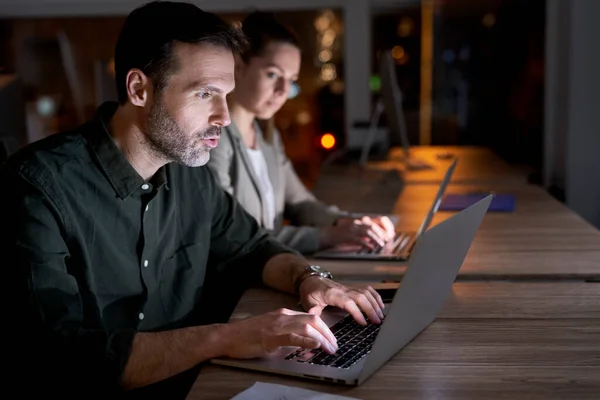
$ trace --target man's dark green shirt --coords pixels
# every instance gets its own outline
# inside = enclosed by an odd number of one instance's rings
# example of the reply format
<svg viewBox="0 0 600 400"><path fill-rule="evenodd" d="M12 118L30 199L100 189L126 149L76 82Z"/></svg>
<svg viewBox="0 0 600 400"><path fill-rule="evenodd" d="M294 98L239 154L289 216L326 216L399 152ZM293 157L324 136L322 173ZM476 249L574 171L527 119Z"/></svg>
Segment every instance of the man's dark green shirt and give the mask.
<svg viewBox="0 0 600 400"><path fill-rule="evenodd" d="M119 392L119 383L136 332L157 331L214 322L221 301L235 295L234 291L260 282L263 265L275 254L291 251L274 240L220 187L207 167L190 168L172 163L161 168L147 183L129 163L110 136L108 126L118 104L106 103L99 108L94 118L75 130L56 134L28 146L11 157L0 172L3 191L0 199L2 218L0 232L5 302L3 309L12 316L8 328L13 339L5 344L16 357L12 366L15 375L27 374L24 383L44 386L47 394L84 388L87 395L103 393L108 398Z"/></svg>

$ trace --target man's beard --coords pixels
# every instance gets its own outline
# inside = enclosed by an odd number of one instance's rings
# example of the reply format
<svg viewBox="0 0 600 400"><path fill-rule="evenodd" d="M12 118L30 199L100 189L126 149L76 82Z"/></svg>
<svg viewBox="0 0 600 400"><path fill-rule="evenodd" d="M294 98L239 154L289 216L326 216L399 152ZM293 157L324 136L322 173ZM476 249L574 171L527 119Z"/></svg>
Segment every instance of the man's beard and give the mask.
<svg viewBox="0 0 600 400"><path fill-rule="evenodd" d="M209 160L210 156L209 152L210 148L204 145L199 146L198 142L209 137L218 137L220 134L220 128L214 126L190 136L185 133L168 113L161 100L157 97L157 101L152 105L149 116L145 136L152 152L166 162L176 162L191 167L196 167L205 165Z"/></svg>

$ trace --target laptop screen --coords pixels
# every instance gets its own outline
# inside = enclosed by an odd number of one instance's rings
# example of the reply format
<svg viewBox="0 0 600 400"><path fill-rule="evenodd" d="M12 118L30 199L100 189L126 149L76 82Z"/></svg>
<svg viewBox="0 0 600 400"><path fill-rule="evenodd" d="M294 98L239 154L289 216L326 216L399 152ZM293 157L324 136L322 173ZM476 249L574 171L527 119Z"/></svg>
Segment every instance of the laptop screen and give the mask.
<svg viewBox="0 0 600 400"><path fill-rule="evenodd" d="M427 230L433 219L433 217L438 210L440 206L444 193L449 183L454 170L459 159L455 159L448 169L438 191L437 195L434 199L432 206L428 212L419 229L416 234L416 237L419 237L423 232Z"/></svg>

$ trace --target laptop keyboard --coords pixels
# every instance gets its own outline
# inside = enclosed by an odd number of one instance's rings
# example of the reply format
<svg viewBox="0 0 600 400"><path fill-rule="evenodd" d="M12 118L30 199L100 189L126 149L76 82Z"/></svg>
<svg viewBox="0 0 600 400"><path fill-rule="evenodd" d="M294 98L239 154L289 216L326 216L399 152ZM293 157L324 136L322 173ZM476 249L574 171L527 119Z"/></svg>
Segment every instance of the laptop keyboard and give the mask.
<svg viewBox="0 0 600 400"><path fill-rule="evenodd" d="M285 359L288 360L311 364L327 366L344 369L348 369L364 357L369 353L382 324L369 324L365 326L360 325L349 315L330 328L337 340L338 344L338 351L333 356L320 349L307 349L301 348L286 356Z"/></svg>
<svg viewBox="0 0 600 400"><path fill-rule="evenodd" d="M384 252L388 254L396 254L401 253L404 249L411 241L412 235L404 232L400 232L396 234L395 238L387 243L383 246L377 245L373 248L369 248L365 246L358 250L357 254L381 254Z"/></svg>

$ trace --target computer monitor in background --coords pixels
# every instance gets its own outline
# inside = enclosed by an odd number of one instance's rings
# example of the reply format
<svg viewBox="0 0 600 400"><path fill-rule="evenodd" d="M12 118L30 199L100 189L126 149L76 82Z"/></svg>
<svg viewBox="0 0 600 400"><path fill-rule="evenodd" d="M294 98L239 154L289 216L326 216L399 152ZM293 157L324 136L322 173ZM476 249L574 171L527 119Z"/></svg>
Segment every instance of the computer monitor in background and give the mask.
<svg viewBox="0 0 600 400"><path fill-rule="evenodd" d="M360 164L365 165L367 161L379 122L382 112L385 112L389 135L397 137L401 144L403 151L403 156L400 161L404 163L408 169L427 169L432 167L424 161L412 157L410 153L410 147L403 106L403 96L397 78L395 64L390 51L386 51L381 54L379 69L381 84L381 96L377 102L371 120L368 133L365 137L363 148L361 153Z"/></svg>

